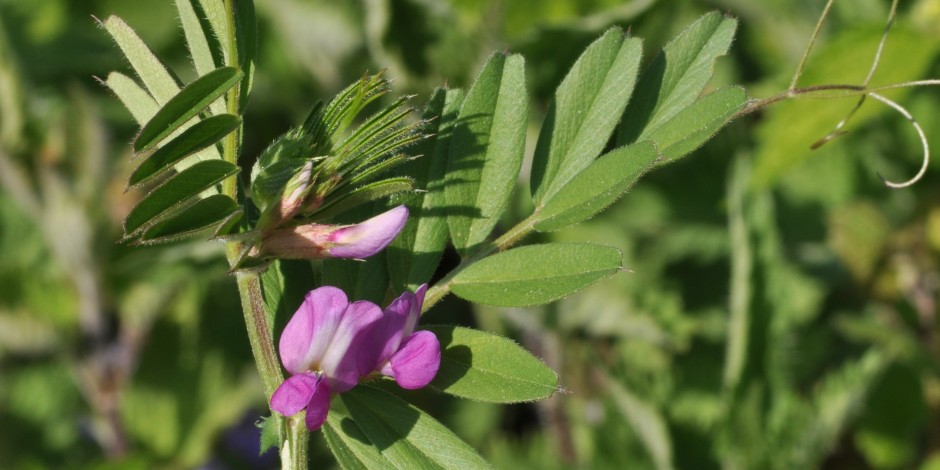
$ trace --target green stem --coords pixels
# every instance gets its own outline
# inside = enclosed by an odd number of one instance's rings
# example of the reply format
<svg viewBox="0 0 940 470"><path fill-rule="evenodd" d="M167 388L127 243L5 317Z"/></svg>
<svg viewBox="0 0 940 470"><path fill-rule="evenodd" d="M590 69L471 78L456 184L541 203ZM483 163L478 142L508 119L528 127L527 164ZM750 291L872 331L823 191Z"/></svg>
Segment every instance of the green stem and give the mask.
<svg viewBox="0 0 940 470"><path fill-rule="evenodd" d="M285 419L288 431L286 439L282 442L280 456L281 454L282 468L289 468L294 469L307 467L307 462L308 434L304 420L298 415L294 417Z"/></svg>
<svg viewBox="0 0 940 470"><path fill-rule="evenodd" d="M284 379L274 344L273 332L269 329L267 319L260 276L256 273L246 272L239 272L235 274L251 349L263 386L266 398L270 400L271 396ZM276 420L276 426L282 437L282 469L307 470L307 446L308 434L302 420L286 420L277 413L272 413L272 419ZM225 39L228 55L228 65L240 68L236 37L235 11L232 0L225 0L224 5L227 15L229 37ZM242 127L228 135L223 142L223 159L237 164ZM235 86L227 92L227 112L233 115L239 115L240 86ZM234 266L244 246L237 240L226 243L226 254L230 265ZM235 176L223 182L222 193L238 201L238 181Z"/></svg>
<svg viewBox="0 0 940 470"><path fill-rule="evenodd" d="M459 273L474 263L496 252L505 250L513 246L534 230L539 212L538 207L531 215L516 225L493 242L483 246L470 256L466 258L455 268L428 290L423 304L422 313L426 312L450 292L452 279Z"/></svg>

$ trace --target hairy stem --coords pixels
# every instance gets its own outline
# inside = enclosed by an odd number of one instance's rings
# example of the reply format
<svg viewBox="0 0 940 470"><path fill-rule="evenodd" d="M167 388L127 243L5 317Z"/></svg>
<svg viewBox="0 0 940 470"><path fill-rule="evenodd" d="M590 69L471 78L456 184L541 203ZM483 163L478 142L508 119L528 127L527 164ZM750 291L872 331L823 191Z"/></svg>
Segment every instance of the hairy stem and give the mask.
<svg viewBox="0 0 940 470"><path fill-rule="evenodd" d="M276 389L284 380L275 348L273 333L268 327L260 277L257 273L245 272L235 273L250 344L257 369L261 378L266 398L269 400ZM278 414L272 413L272 419L276 420L276 426L282 438L281 443L283 461L281 463L283 469L303 470L307 468L307 433L306 426L288 423ZM234 1L251 1L249 0L225 0L224 4L227 15L229 38L222 38L228 50L228 66L240 67L236 37L236 27ZM242 127L228 135L223 142L223 159L237 164ZM240 87L236 86L227 92L227 112L233 115L239 115ZM230 265L234 265L244 247L237 240L226 243L226 254ZM223 182L222 193L238 201L238 177L232 177Z"/></svg>

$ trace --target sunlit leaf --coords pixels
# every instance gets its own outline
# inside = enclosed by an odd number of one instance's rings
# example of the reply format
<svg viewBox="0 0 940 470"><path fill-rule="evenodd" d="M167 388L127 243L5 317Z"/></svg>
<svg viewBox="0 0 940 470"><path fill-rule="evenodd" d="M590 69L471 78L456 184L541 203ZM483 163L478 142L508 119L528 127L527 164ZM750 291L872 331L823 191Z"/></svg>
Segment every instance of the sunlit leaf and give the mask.
<svg viewBox="0 0 940 470"><path fill-rule="evenodd" d="M745 90L740 87L728 87L716 91L702 97L692 104L682 110L671 119L650 132L647 137L655 143L659 149L662 156L662 163L673 161L695 150L707 141L733 117L747 102L747 96Z"/></svg>
<svg viewBox="0 0 940 470"><path fill-rule="evenodd" d="M326 423L321 428L325 439L334 458L344 470L366 470L389 467L393 465L382 454L378 448L370 442L368 437L362 430L358 424L344 412L334 407L328 414Z"/></svg>
<svg viewBox="0 0 940 470"><path fill-rule="evenodd" d="M202 76L214 70L223 64L216 64L216 56L221 54L220 50L217 54L213 54L213 46L220 47L216 38L211 30L207 30L208 24L200 19L201 7L192 0L175 0L177 9L186 39L187 46L197 75ZM225 104L223 100L216 100L210 106L213 115L225 113Z"/></svg>
<svg viewBox="0 0 940 470"><path fill-rule="evenodd" d="M507 338L468 328L445 326L434 326L426 328L436 335L441 345L442 354L440 370L430 385L450 395L493 403L513 403L547 398L557 390L557 375L540 360L520 346Z"/></svg>
<svg viewBox="0 0 940 470"><path fill-rule="evenodd" d="M143 127L134 142L134 152L141 152L156 146L160 141L175 131L182 125L194 117L233 86L242 78L243 74L235 68L229 67L222 67L196 79L167 102Z"/></svg>
<svg viewBox="0 0 940 470"><path fill-rule="evenodd" d="M180 91L180 85L176 79L133 30L120 17L111 16L103 22L105 28L116 42L150 93L156 100L158 104L164 104Z"/></svg>
<svg viewBox="0 0 940 470"><path fill-rule="evenodd" d="M197 74L201 76L207 74L222 65L215 62L210 43L210 38L215 32L204 30L203 25L199 18L199 14L194 5L194 0L175 0L181 23L192 60Z"/></svg>
<svg viewBox="0 0 940 470"><path fill-rule="evenodd" d="M616 149L598 158L546 201L542 210L537 213L535 227L538 231L551 231L583 221L595 215L621 197L653 163L659 156L655 147L649 140Z"/></svg>
<svg viewBox="0 0 940 470"><path fill-rule="evenodd" d="M555 93L555 101L549 109L540 134L533 159L531 186L533 197L538 205L558 191L598 156L608 141L621 117L633 91L642 53L642 42L635 38L627 38L619 28L613 28L589 46L573 66Z"/></svg>
<svg viewBox="0 0 940 470"><path fill-rule="evenodd" d="M339 434L345 434L342 441L347 442L354 439L364 437L376 448L385 460L378 468L388 467L397 468L416 468L465 469L490 468L489 464L472 448L461 440L449 430L419 409L392 394L370 386L360 386L340 395L356 428L347 425L343 419L334 429ZM370 452L364 455L374 464L375 454ZM364 454L350 452L347 456ZM360 461L365 467L367 461Z"/></svg>
<svg viewBox="0 0 940 470"><path fill-rule="evenodd" d="M713 74L715 60L726 53L733 39L737 24L735 19L725 17L716 11L703 16L667 44L659 55L649 64L639 80L634 97L624 114L624 118L618 131L618 141L621 145L643 140L655 129L670 119L697 99Z"/></svg>
<svg viewBox="0 0 940 470"><path fill-rule="evenodd" d="M131 78L118 72L111 72L105 82L106 86L108 86L131 113L135 120L141 125L150 120L159 109L159 105L148 92L139 85Z"/></svg>
<svg viewBox="0 0 940 470"><path fill-rule="evenodd" d="M489 60L467 95L460 110L451 140L445 190L446 200L449 207L448 224L453 242L458 251L465 253L486 239L507 207L521 166L524 150L527 119L528 100L525 88L524 65L522 56L495 54Z"/></svg>
<svg viewBox="0 0 940 470"><path fill-rule="evenodd" d="M421 156L409 162L401 172L414 176L417 188L425 191L406 193L395 197L394 202L407 204L409 210L409 220L387 251L391 281L397 290L414 289L422 283L428 282L436 269L447 242L448 231L445 214L446 208L443 179L446 168L450 139L457 113L463 100L463 92L459 90L436 89L424 113L424 119L429 120L434 127L427 130L435 135L423 142L414 152Z"/></svg>
<svg viewBox="0 0 940 470"><path fill-rule="evenodd" d="M562 298L615 273L622 269L622 253L613 247L583 243L555 243L520 247L487 257L473 264L455 276L451 284L452 291L459 297L478 303L498 306L517 307L543 304Z"/></svg>

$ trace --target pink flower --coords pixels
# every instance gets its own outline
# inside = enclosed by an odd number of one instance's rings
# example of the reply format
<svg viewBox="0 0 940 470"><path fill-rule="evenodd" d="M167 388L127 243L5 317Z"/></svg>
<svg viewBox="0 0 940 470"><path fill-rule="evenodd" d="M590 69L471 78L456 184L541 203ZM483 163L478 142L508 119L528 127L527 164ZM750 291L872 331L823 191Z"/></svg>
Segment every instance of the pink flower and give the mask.
<svg viewBox="0 0 940 470"><path fill-rule="evenodd" d="M309 430L317 430L324 422L328 412L331 394L345 392L356 386L360 380L376 372L393 378L402 388L415 389L427 385L437 373L440 363L440 345L433 333L426 331L414 332L420 313L427 286L423 284L415 293L405 292L383 311L376 305L368 301L348 302L347 296L338 288L327 286L309 292L303 303L284 329L279 342L279 351L282 363L291 376L280 385L271 398L271 409L288 417L306 408L306 424Z"/></svg>
<svg viewBox="0 0 940 470"><path fill-rule="evenodd" d="M326 419L331 393L340 393L351 389L358 383L359 375L357 353L364 348L363 343L371 326L381 318L382 313L379 307L367 301L349 303L346 295L339 288L324 286L307 293L303 303L284 329L279 342L279 353L285 369L292 374L272 395L270 408L288 417L306 408L306 426L312 430L318 429Z"/></svg>
<svg viewBox="0 0 940 470"><path fill-rule="evenodd" d="M405 225L408 215L408 209L402 205L355 225L337 225L311 224L276 229L264 237L261 243L260 255L288 259L351 258L362 259L374 255L389 245Z"/></svg>
<svg viewBox="0 0 940 470"><path fill-rule="evenodd" d="M420 316L427 285L423 284L414 293L406 292L392 302L383 312L381 319L371 327L368 340L363 343L369 352L360 354L360 374L365 375L375 372L391 377L404 389L417 389L425 386L435 377L440 365L440 345L435 335L428 331L414 331Z"/></svg>

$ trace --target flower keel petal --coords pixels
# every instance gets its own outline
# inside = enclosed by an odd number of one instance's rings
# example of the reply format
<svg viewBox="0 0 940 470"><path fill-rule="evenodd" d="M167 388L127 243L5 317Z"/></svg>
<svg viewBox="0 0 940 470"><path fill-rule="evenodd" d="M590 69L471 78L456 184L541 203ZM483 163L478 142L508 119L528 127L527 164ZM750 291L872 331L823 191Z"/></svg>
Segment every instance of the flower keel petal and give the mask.
<svg viewBox="0 0 940 470"><path fill-rule="evenodd" d="M307 404L306 409L305 424L309 431L314 431L320 428L326 420L330 405L330 388L327 381L323 380L312 396Z"/></svg>
<svg viewBox="0 0 940 470"><path fill-rule="evenodd" d="M298 374L290 377L282 383L272 395L270 404L271 409L286 416L291 416L304 409L320 389L325 387L327 382L320 377L314 374ZM328 394L328 388L326 388Z"/></svg>
<svg viewBox="0 0 940 470"><path fill-rule="evenodd" d="M418 331L405 339L402 344L401 349L392 356L388 363L382 370L383 374L393 377L401 388L410 389L417 389L426 386L436 375L440 366L441 355L439 342L434 334L428 331Z"/></svg>

